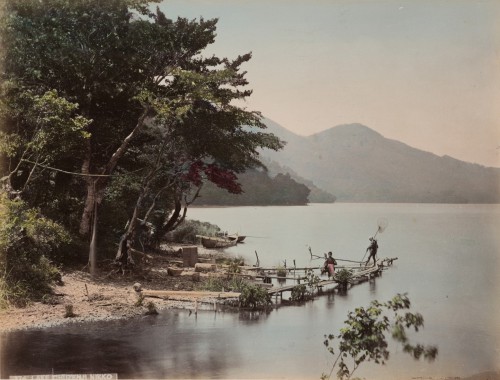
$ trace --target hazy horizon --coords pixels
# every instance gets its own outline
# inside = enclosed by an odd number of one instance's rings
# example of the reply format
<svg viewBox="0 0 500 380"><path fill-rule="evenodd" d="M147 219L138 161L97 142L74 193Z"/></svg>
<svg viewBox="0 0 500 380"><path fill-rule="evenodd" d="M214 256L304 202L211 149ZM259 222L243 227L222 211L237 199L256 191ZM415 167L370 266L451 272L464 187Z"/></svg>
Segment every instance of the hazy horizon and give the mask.
<svg viewBox="0 0 500 380"><path fill-rule="evenodd" d="M464 161L500 168L500 120L497 109L500 98L500 2L485 0L405 0L340 0L336 1L318 0L238 0L170 0L161 2L160 7L170 18L219 18L216 41L207 53L234 58L240 54L252 52L252 60L244 66L253 93L246 105L249 109L261 111L263 115L298 135L307 136L341 124L361 123L387 137L440 156L447 155Z"/></svg>

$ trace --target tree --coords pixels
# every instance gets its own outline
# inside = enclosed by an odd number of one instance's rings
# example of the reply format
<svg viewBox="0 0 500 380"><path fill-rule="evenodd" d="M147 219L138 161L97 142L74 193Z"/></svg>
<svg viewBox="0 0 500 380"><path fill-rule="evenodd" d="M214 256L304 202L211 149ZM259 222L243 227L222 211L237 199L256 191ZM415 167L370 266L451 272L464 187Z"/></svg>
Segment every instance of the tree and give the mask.
<svg viewBox="0 0 500 380"><path fill-rule="evenodd" d="M329 379L334 369L338 367L337 375L338 379L349 379L362 363L372 361L377 364L384 364L389 358L388 344L386 334L390 333L393 339L403 345L403 351L410 354L417 360L422 357L430 361L434 360L439 352L436 346L424 346L420 344L411 345L407 336L406 329L412 328L416 331L423 327L424 319L420 313L401 312L410 308L410 301L406 294L398 294L390 301L383 303L373 300L368 308L359 307L353 312L349 312L348 318L345 322L346 327L342 328L337 336L330 334L325 337L324 344L330 353L335 354L331 341L337 338L339 342L339 350L329 375L323 374L322 379ZM352 369L347 364L348 357L353 360ZM393 312L391 319L383 312Z"/></svg>
<svg viewBox="0 0 500 380"><path fill-rule="evenodd" d="M186 175L201 161L205 175L202 180L224 181L229 188L236 186L235 174L259 163L257 148L278 149L283 145L274 135L255 131L264 127L260 120L260 114L232 105L233 101L247 98L252 91L243 89L248 83L239 67L252 57L248 54L232 59L202 56L203 50L215 40L216 20L168 19L161 11L151 12L148 6L155 0L8 0L2 24L3 67L2 78L3 119L7 127L2 140L9 143L11 164L8 174L9 179L28 173L45 172L44 187L53 187L65 193L52 192L57 200L66 199L72 211L81 213L78 228L80 235L91 239L91 247L95 246L98 221L97 213L110 185L117 175L129 175L132 168L142 173L137 198L130 217L129 234L133 232L139 211L150 208L156 194L168 194L160 190L174 184L168 195L173 201L173 218L168 218L164 228L169 229L180 220L179 201L186 190ZM23 101L28 93L34 99L51 93L73 106L70 117L78 124L70 141L77 141L52 160L47 160L45 153L28 160L24 154L31 138L38 136L39 124L21 116L37 111L30 102ZM25 181L22 186L24 197L43 209L49 209L38 189ZM45 200L50 203L55 217L63 219L70 217L55 205L53 200ZM156 158L144 165L137 159L143 154ZM14 191L18 191L21 185L10 180ZM160 132L152 139L151 130L155 128ZM63 151L58 143L53 149Z"/></svg>
<svg viewBox="0 0 500 380"><path fill-rule="evenodd" d="M68 249L70 242L70 236L64 228L56 223L41 216L37 210L28 207L26 203L20 200L13 200L5 199L5 194L0 193L0 274L0 308L9 304L20 306L25 306L28 301L33 300L39 301L44 296L51 293L51 285L61 279L60 273L52 263L52 259L60 252Z"/></svg>

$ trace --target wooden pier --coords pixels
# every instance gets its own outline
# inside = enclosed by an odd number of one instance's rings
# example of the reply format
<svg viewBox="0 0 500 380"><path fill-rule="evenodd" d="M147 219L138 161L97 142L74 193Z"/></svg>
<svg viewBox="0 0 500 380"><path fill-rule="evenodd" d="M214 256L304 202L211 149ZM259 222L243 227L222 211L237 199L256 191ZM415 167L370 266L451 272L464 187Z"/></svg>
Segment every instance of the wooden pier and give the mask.
<svg viewBox="0 0 500 380"><path fill-rule="evenodd" d="M364 267L366 268L352 273L351 281L358 282L371 278L379 274L382 270L388 266L392 265L393 261L397 260L397 258L386 258L381 260L377 260L376 265L371 267ZM268 289L268 293L272 295L282 294L283 292L290 291L297 285L295 284L291 285L287 285L279 287ZM329 279L327 280L323 280L318 283L317 286L319 288L330 285L338 285L338 281L334 279Z"/></svg>
<svg viewBox="0 0 500 380"><path fill-rule="evenodd" d="M136 290L139 295L147 297L167 298L190 301L211 298L216 299L239 298L240 292L221 292L199 291L191 291L141 290ZM357 283L376 276L386 268L392 265L397 258L387 258L377 261L375 266L367 267L347 267L358 270L352 272L351 283ZM283 300L283 293L287 291L291 291L302 281L307 279L303 276L293 277L268 276L262 275L252 276L253 277L285 279L295 281L294 284L275 287L268 283L257 283L256 285L265 287L270 295L280 296ZM334 279L320 280L315 286L320 289L327 286L334 285L333 289L339 286L339 282ZM315 267L313 268L287 268L288 271L297 270L302 270L319 269L322 267ZM240 276L248 277L248 275L242 275ZM254 267L250 269L258 269Z"/></svg>

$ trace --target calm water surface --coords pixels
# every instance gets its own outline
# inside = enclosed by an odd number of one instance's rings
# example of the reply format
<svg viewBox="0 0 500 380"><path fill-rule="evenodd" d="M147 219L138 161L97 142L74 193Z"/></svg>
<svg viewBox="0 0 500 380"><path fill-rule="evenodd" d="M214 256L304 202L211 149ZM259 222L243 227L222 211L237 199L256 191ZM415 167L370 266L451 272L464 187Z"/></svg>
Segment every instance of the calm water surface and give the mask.
<svg viewBox="0 0 500 380"><path fill-rule="evenodd" d="M500 206L496 205L317 204L301 207L196 208L189 211L190 218L216 223L226 231L249 235L244 243L228 250L231 254L244 257L248 263L255 263L257 251L262 265L274 266L287 261L287 265L319 265L318 261L310 261L308 246L316 255L332 250L337 258L361 260L368 245L368 237L375 233L379 218L386 218L390 224L379 237L379 257L399 257L394 266L373 281L355 286L344 295L324 295L302 306L287 306L265 313L241 313L202 311L196 316L185 311L165 311L156 317L146 317L124 321L65 326L52 329L16 332L2 335L0 376L52 373L118 373L120 378L319 378L322 372L327 372L333 359L322 344L324 334L339 332L349 310L366 305L373 299L388 300L397 293L409 293L413 310L423 313L426 327L412 337L416 342L439 345L438 359L434 363L418 362L403 354L398 346L391 346L391 358L385 367L365 363L357 372L357 376L373 379L409 379L417 377L438 378L469 375L490 370L500 370L500 284L498 272L500 261Z"/></svg>

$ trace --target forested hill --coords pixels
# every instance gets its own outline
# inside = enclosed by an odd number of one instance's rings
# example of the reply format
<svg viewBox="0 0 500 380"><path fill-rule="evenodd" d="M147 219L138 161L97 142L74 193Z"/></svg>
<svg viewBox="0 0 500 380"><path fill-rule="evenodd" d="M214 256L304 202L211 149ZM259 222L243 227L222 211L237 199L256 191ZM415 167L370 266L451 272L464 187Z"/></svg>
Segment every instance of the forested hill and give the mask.
<svg viewBox="0 0 500 380"><path fill-rule="evenodd" d="M304 205L308 203L308 197L310 193L310 189L305 185L297 182L291 178L289 174L278 174L272 178L265 171L259 170L250 170L242 174L238 175L238 182L242 184L243 193L239 194L231 194L226 191L219 188L211 183L206 183L203 187L200 193L200 197L194 202L194 205L225 205L229 206L262 205Z"/></svg>
<svg viewBox="0 0 500 380"><path fill-rule="evenodd" d="M265 119L268 130L286 141L288 145L281 151L277 152L266 150L261 153L268 159L290 168L299 175L312 181L320 188L335 195L340 202L467 203L500 203L500 169L487 167L462 161L446 156L441 157L431 153L416 149L397 141L388 139L371 129L361 124L352 124L336 126L323 132L306 137L296 135L270 120Z"/></svg>

